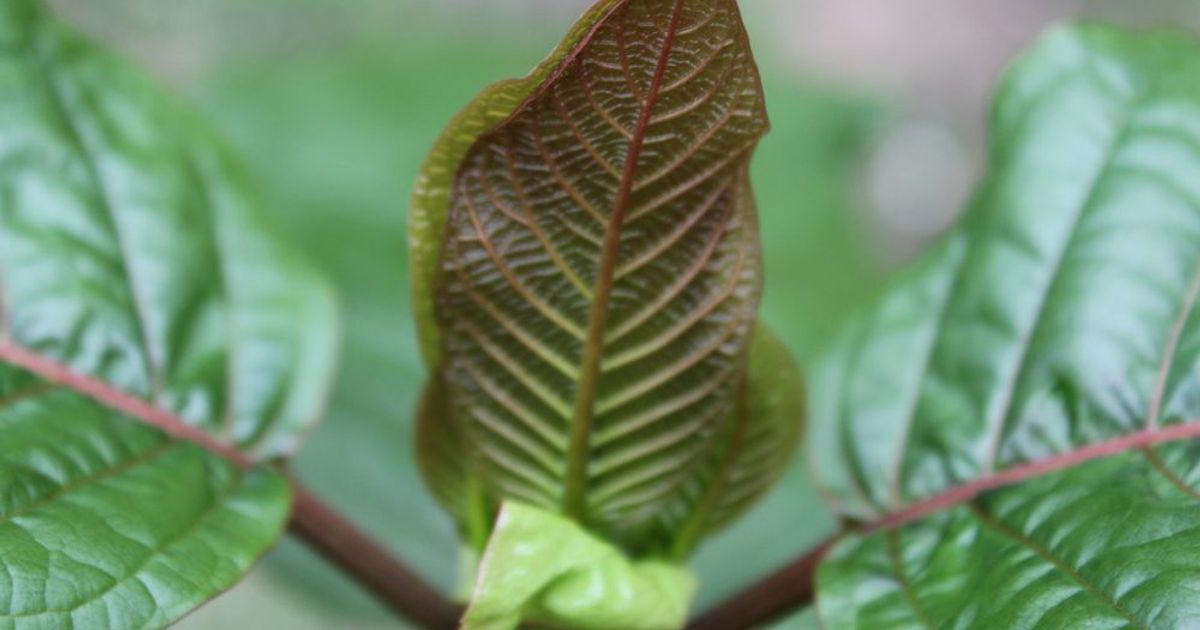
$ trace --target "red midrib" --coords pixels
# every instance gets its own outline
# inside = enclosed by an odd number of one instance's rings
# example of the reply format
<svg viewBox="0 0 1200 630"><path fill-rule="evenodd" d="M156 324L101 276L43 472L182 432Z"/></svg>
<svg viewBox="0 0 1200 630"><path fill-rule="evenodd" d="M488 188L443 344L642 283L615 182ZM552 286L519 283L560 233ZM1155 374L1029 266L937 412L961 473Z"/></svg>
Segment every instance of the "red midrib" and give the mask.
<svg viewBox="0 0 1200 630"><path fill-rule="evenodd" d="M1086 462L1164 443L1200 438L1200 421L1193 421L1187 423L1151 428L1084 446L1074 450L1006 469L949 489L932 497L890 513L865 525L860 531L867 533L896 528L967 502L988 491L1077 466Z"/></svg>
<svg viewBox="0 0 1200 630"><path fill-rule="evenodd" d="M595 400L599 385L600 369L608 320L609 300L620 250L620 236L631 199L644 140L665 76L669 59L682 18L682 11L685 0L676 0L668 29L663 40L663 46L637 125L630 143L622 177L607 228L593 296L587 333L582 352L580 376L577 385L564 483L563 510L570 517L580 520L584 518L588 453L593 425Z"/></svg>
<svg viewBox="0 0 1200 630"><path fill-rule="evenodd" d="M247 457L233 446L221 442L211 435L187 423L180 418L135 396L119 390L97 379L77 373L66 367L9 340L0 340L0 360L92 399L107 407L160 430L174 437L194 443L242 468L250 468L253 464Z"/></svg>

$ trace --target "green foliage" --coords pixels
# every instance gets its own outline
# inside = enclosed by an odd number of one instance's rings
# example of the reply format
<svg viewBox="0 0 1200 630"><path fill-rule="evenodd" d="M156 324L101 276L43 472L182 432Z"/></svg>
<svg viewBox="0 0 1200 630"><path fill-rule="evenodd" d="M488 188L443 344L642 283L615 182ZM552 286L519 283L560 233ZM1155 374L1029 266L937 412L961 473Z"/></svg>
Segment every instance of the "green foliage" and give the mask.
<svg viewBox="0 0 1200 630"><path fill-rule="evenodd" d="M851 326L814 381L813 465L840 515L866 524L834 550L819 573L818 606L826 627L1182 627L1200 618L1200 533L1200 444L1199 315L1195 309L1200 283L1200 47L1185 35L1157 33L1131 35L1104 26L1075 26L1051 34L1011 70L999 92L994 111L990 170L964 223Z"/></svg>
<svg viewBox="0 0 1200 630"><path fill-rule="evenodd" d="M143 78L66 31L34 1L12 0L0 6L0 281L0 577L0 627L100 626L137 627L166 625L231 585L275 542L287 518L291 494L281 474L250 464L288 454L318 418L334 363L335 319L331 296L322 281L266 230L254 201L216 143ZM145 425L185 424L246 461L246 469Z"/></svg>
<svg viewBox="0 0 1200 630"><path fill-rule="evenodd" d="M880 299L875 310L855 320L818 375L814 461L841 518L863 524L825 561L819 605L825 626L1181 626L1195 618L1197 469L1194 316L1197 281L1197 51L1181 37L1124 35L1099 27L1077 27L1049 39L1011 73L998 100L991 169L966 222ZM149 402L261 460L285 455L313 416L331 363L327 297L304 266L264 233L252 201L213 142L143 83L87 49L30 46L65 36L54 27L31 29L19 20L42 19L32 4L8 3L0 38L6 51L0 85L5 139L0 252L7 331L0 374L0 553L17 623L163 625L232 583L279 533L289 504L285 482L270 469L240 469L123 416L131 408L96 400L96 386ZM353 287L351 377L339 392L341 428L306 465L381 531L396 533L437 576L448 573L446 542L423 544L441 525L406 479L404 426L390 424L420 369L415 345L393 340L404 335L399 218L381 211L399 197L362 186L365 170L387 178L415 169L411 154L384 168L348 147L340 172L267 142L260 162L293 229ZM747 366L733 405L742 421L713 427L712 447L667 508L688 516L607 540L547 512L515 505L492 540L475 612L510 624L521 616L576 624L632 613L651 626L676 625L680 607L659 624L639 604L596 609L569 587L590 579L615 587L639 583L641 562L623 556L629 549L680 558L756 498L787 463L803 393L789 355L760 324L742 345ZM435 329L437 305L420 283L436 287L441 244L416 235L413 272L434 372L418 437L437 498L456 510L474 546L483 546L498 496L487 497L461 432L437 430L452 398L438 393L445 340ZM841 290L834 280L802 279L825 260L801 242L827 246L838 239L769 229L764 239L784 290L768 296L766 312L792 346L818 339L839 311L811 314ZM730 584L754 554L773 565L788 555L786 535L827 521L794 499L803 482L794 465L788 493L777 495L769 518L790 528L739 529L720 555L701 555L709 577ZM861 135L861 112L812 113L808 124L790 109L782 124L797 142L824 137L840 160L811 159L831 175L805 177L830 187L803 208L846 203L838 191ZM328 140L356 127L394 161L385 133L340 109L361 94L331 95L319 86L330 123ZM463 161L485 127L507 124L513 111L488 110L491 117L457 140ZM779 208L802 202L776 181L764 222L784 225ZM871 280L866 256L834 249L858 270L851 295ZM306 126L275 111L263 117L271 135ZM24 349L81 379L77 383L39 365L22 360ZM534 564L515 557L523 542L546 543ZM526 83L497 108L515 107L538 86ZM760 173L787 173L783 148ZM546 570L526 582L508 581L520 566ZM51 118L30 117L48 101L62 104ZM404 98L374 112L389 122ZM296 164L311 166L312 180L297 183ZM395 122L418 136L428 122ZM375 86L366 70L346 82ZM136 312L146 284L149 317ZM337 233L362 247L342 252ZM34 69L53 81L25 82ZM844 217L825 226L844 234Z"/></svg>
<svg viewBox="0 0 1200 630"><path fill-rule="evenodd" d="M491 542L479 565L479 584L463 621L464 630L511 630L524 619L555 627L603 630L613 628L640 630L681 627L687 619L688 605L697 584L691 573L670 563L652 560L633 563L617 548L583 530L576 523L550 512L510 501L501 508Z"/></svg>

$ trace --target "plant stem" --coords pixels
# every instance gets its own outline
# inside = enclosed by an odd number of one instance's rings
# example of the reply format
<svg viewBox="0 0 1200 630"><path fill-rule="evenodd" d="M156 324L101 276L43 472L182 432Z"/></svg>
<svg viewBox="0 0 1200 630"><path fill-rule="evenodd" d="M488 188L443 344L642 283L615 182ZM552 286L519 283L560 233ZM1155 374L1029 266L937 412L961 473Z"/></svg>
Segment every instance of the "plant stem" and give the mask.
<svg viewBox="0 0 1200 630"><path fill-rule="evenodd" d="M291 532L396 613L422 627L431 630L452 630L457 628L463 609L449 600L409 568L394 558L390 552L315 496L299 482L293 479L294 504L289 527Z"/></svg>
<svg viewBox="0 0 1200 630"><path fill-rule="evenodd" d="M732 628L751 628L777 619L783 615L811 604L814 594L815 571L823 557L841 536L836 535L825 540L790 563L706 612L687 626L688 630L724 630Z"/></svg>

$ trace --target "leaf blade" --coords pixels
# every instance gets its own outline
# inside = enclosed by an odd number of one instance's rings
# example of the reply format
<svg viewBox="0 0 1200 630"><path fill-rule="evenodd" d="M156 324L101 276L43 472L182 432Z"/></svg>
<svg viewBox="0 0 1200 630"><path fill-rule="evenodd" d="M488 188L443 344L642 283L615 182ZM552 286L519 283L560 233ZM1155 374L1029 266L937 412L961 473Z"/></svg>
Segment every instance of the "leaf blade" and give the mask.
<svg viewBox="0 0 1200 630"><path fill-rule="evenodd" d="M1186 456L1200 433L1199 414L1187 401L1198 385L1194 377L1200 196L1193 183L1200 180L1200 49L1184 37L1156 34L1139 37L1097 26L1076 26L1049 36L1012 70L996 100L991 169L964 224L911 275L903 278L845 340L821 375L816 412L825 420L811 437L820 472L840 514L868 522L864 535L843 544L822 569L821 611L836 628L886 623L921 626L960 623L1024 627L1095 622L1153 625L1193 613L1183 592L1144 577L1132 564L1105 562L1107 573L1095 573L1091 564L1126 542L1117 537L1101 543L1080 529L1045 536L1080 511L1097 522L1124 514L1130 526L1148 531L1197 518L1193 468ZM1024 547L1012 564L1046 578L1035 583L980 544L972 554L954 552L956 542L983 539ZM1132 488L1103 471L1115 468L1175 493ZM996 507L1024 502L1043 506L1020 522ZM1195 545L1194 534L1180 530L1173 545ZM1100 507L1068 504L1076 496L1092 496ZM873 593L850 583L878 576ZM1115 507L1136 500L1140 509L1126 512ZM1171 454L1172 466L1161 465L1156 452ZM996 596L985 601L970 594L986 591Z"/></svg>
<svg viewBox="0 0 1200 630"><path fill-rule="evenodd" d="M252 466L291 453L321 412L336 350L334 302L322 278L270 234L244 182L218 142L145 79L59 25L38 1L18 0L0 6L0 240L0 529L0 574L0 625L166 626L236 582L277 539L287 521L291 499L287 480L271 468Z"/></svg>
<svg viewBox="0 0 1200 630"><path fill-rule="evenodd" d="M730 524L771 488L785 471L801 440L806 414L805 385L798 366L778 337L763 323L756 327L750 351L746 381L732 427L722 441L726 445L717 453L718 463L713 466L711 475L698 481L695 490L701 498L689 497L680 503L686 517L682 525L671 522L676 516L670 508L659 519L672 539L672 554L679 559L685 558L695 549L701 538L719 531Z"/></svg>
<svg viewBox="0 0 1200 630"><path fill-rule="evenodd" d="M560 45L525 77L497 83L486 88L449 122L422 166L410 205L409 222L409 243L413 309L423 356L429 369L434 369L441 364L441 344L439 327L436 322L434 292L454 175L474 142L485 132L512 115L518 106L552 75L563 59L570 54L619 0L607 0L594 5L576 23Z"/></svg>
<svg viewBox="0 0 1200 630"><path fill-rule="evenodd" d="M1033 480L1030 485L1002 490L901 529L863 539L853 539L838 547L821 569L819 579L824 589L819 612L830 627L923 627L948 619L983 625L1000 624L1010 627L1051 627L1087 623L1141 627L1175 627L1195 618L1193 557L1197 539L1194 531L1195 499L1146 466L1141 453L1128 453ZM1187 457L1195 458L1195 444L1177 444ZM961 598L963 592L988 593L984 598ZM945 537L961 542L957 549L940 542ZM864 586L867 575L874 581L874 590Z"/></svg>
<svg viewBox="0 0 1200 630"><path fill-rule="evenodd" d="M295 254L268 236L254 200L218 144L195 128L196 123L156 93L151 83L65 31L40 9L32 9L26 44L5 54L7 103L3 134L15 140L4 149L10 199L3 206L0 262L4 270L3 332L8 341L145 399L265 457L283 455L296 444L291 434L305 431L315 420L328 383L336 339L330 290Z"/></svg>
<svg viewBox="0 0 1200 630"><path fill-rule="evenodd" d="M507 630L527 621L584 628L613 628L649 629L680 627L686 619L688 605L697 585L689 570L658 561L630 561L621 551L559 515L509 501L502 506L496 530L481 561L472 599L462 623L467 630ZM529 563L530 551L540 560L535 564Z"/></svg>
<svg viewBox="0 0 1200 630"><path fill-rule="evenodd" d="M736 5L725 0L697 3L627 0L610 4L539 88L496 126L475 137L457 171L450 195L435 313L442 346L440 368L482 478L494 493L545 507L556 505L611 534L650 521L653 503L681 492L687 474L705 466L718 428L728 422L761 289L761 255L746 166L752 148L767 126L759 82ZM653 459L635 455L639 445L683 426L684 415L702 411L709 418Z"/></svg>
<svg viewBox="0 0 1200 630"><path fill-rule="evenodd" d="M0 623L21 624L143 626L168 624L223 590L242 575L274 541L289 515L290 491L283 477L274 472L260 469L245 472L195 446L170 438L62 389L43 388L18 400L11 395L0 417L0 431L5 437L0 452L0 545L5 577L0 579Z"/></svg>

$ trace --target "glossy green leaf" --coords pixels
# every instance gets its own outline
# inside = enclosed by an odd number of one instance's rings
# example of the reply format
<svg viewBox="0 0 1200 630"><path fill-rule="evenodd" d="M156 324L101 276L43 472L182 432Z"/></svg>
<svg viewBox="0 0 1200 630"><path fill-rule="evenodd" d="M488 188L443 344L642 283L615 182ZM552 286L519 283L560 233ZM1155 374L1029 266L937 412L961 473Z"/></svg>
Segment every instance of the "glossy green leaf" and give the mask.
<svg viewBox="0 0 1200 630"><path fill-rule="evenodd" d="M53 387L24 376L12 380L13 370L0 366L6 381L25 381L24 385L0 387L0 576L0 628L137 628L166 626L235 582L276 540L288 516L291 491L280 474L263 470L245 472L193 445L174 440L62 388Z"/></svg>
<svg viewBox="0 0 1200 630"><path fill-rule="evenodd" d="M510 630L524 620L557 627L642 630L662 630L682 627L697 583L687 570L659 561L630 562L616 547L587 533L575 523L553 513L517 503L504 503L494 532L480 564L472 601L462 623L464 630Z"/></svg>
<svg viewBox="0 0 1200 630"><path fill-rule="evenodd" d="M1200 449L1194 441L1156 448L1154 457L1170 464L1170 468L1147 465L1147 452L1135 451L1093 461L1010 488L1003 489L896 530L847 540L826 561L819 574L819 614L825 628L1188 628L1200 617L1200 588L1197 502L1200 497Z"/></svg>
<svg viewBox="0 0 1200 630"><path fill-rule="evenodd" d="M1014 67L1002 86L995 106L990 170L963 225L850 326L814 382L812 460L830 499L842 516L863 522L863 531L841 544L820 569L818 605L827 627L1183 627L1199 618L1200 455L1200 316L1196 311L1200 279L1200 46L1181 34L1128 34L1101 26L1075 26L1050 35Z"/></svg>
<svg viewBox="0 0 1200 630"><path fill-rule="evenodd" d="M563 512L632 549L662 548L662 520L684 521L713 481L724 484L723 441L749 423L751 403L744 404L747 356L761 289L761 262L756 213L747 175L748 158L767 125L761 88L737 6L732 0L601 2L578 23L562 46L528 78L491 88L449 127L427 165L413 211L415 305L428 359L445 390L445 423L456 423L471 470L493 502L508 498ZM798 415L779 437L787 445Z"/></svg>
<svg viewBox="0 0 1200 630"><path fill-rule="evenodd" d="M176 422L247 462L271 460L290 453L320 414L333 364L336 325L330 292L311 270L270 234L238 174L213 139L144 78L70 33L34 1L12 0L0 5L0 529L0 627L137 627L166 625L230 585L275 541L287 518L290 491L279 473L239 466L145 426Z"/></svg>

